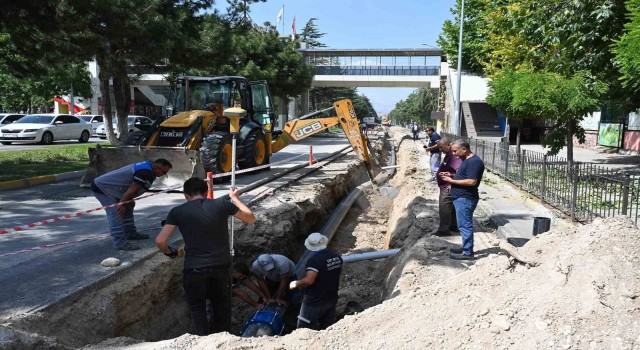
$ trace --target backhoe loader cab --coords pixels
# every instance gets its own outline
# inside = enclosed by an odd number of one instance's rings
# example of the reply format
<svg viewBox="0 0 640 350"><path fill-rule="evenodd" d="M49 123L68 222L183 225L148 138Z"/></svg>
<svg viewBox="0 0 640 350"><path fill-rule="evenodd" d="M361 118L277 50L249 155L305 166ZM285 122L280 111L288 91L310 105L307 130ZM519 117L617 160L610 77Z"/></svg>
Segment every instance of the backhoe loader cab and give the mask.
<svg viewBox="0 0 640 350"><path fill-rule="evenodd" d="M237 156L239 168L248 168L266 164L270 161L267 152L267 131L275 120L272 104L272 99L267 85L265 81L248 82L245 78L236 76L212 77L198 77L187 76L178 78L171 94L172 103L167 107L174 115L165 120L145 134L130 135L122 141L124 145L141 146L182 147L187 149L200 151L200 157L205 172L222 173L231 171L231 138L229 120L223 116L223 111L232 107L238 107L247 111L247 115L240 120L240 130L237 141Z"/></svg>

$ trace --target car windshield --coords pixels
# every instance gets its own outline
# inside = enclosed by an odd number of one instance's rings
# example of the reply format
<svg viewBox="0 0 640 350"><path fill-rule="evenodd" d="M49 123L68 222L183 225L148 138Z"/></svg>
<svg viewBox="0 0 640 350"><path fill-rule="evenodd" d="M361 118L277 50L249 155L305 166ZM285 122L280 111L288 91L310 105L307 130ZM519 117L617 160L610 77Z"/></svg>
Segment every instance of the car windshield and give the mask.
<svg viewBox="0 0 640 350"><path fill-rule="evenodd" d="M91 122L91 119L94 117L90 116L77 116L81 119L86 122Z"/></svg>
<svg viewBox="0 0 640 350"><path fill-rule="evenodd" d="M54 116L42 115L29 115L31 116L26 116L22 118L21 118L17 121L14 123L25 123L46 124L50 124L54 118Z"/></svg>

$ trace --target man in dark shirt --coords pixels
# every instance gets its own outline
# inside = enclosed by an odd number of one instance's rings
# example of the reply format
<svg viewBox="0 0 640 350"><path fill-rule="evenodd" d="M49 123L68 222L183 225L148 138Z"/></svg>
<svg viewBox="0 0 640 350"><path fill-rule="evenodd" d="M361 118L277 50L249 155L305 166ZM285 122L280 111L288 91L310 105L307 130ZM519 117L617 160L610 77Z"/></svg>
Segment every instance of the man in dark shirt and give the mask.
<svg viewBox="0 0 640 350"><path fill-rule="evenodd" d="M246 223L255 223L255 218L251 210L239 200L237 188L230 188L229 198L207 199L207 183L200 178L191 178L184 183L183 190L188 203L172 208L167 217L165 225L156 239L156 244L161 251L170 256L175 254L175 249L167 245L168 239L178 226L185 242L185 259L183 273L183 285L186 297L191 313L196 335L204 335L224 331L230 331L231 321L231 308L230 293L231 271L230 266L231 260L228 227L228 217L233 216ZM211 302L209 321L207 317L206 300Z"/></svg>
<svg viewBox="0 0 640 350"><path fill-rule="evenodd" d="M481 182L485 168L482 159L470 151L470 146L466 141L459 140L454 143L452 149L457 157L464 159L459 169L453 177L444 175L442 179L451 185L451 190L450 194L452 198L456 213L458 226L462 237L462 249L451 249L450 258L458 260L473 260L474 256L473 245L474 236L473 227L473 212L474 212L479 200L478 188Z"/></svg>
<svg viewBox="0 0 640 350"><path fill-rule="evenodd" d="M139 196L150 188L157 177L166 175L173 166L167 159L158 159L152 162L147 161L131 164L104 174L94 179L91 184L91 189L93 194L104 207L120 202L126 202ZM129 203L105 209L109 224L113 248L120 250L136 250L141 248L128 241L133 240L149 239L149 234L138 233L135 226L133 213L136 202L132 201Z"/></svg>
<svg viewBox="0 0 640 350"><path fill-rule="evenodd" d="M298 318L297 328L311 328L317 330L325 329L334 323L335 315L335 309L338 299L339 280L343 261L338 254L327 249L328 238L319 233L311 233L305 242L306 248L316 253L307 260L306 273L303 279L290 282L290 289L305 287L304 296L300 312Z"/></svg>
<svg viewBox="0 0 640 350"><path fill-rule="evenodd" d="M429 140L428 144L425 148L426 151L430 152L430 168L432 177L432 181L436 179L436 172L438 171L438 167L436 166L440 161L441 151L438 142L441 138L439 134L434 131L436 130L432 127L429 127L427 130L428 141Z"/></svg>
<svg viewBox="0 0 640 350"><path fill-rule="evenodd" d="M449 236L453 232L458 232L457 222L453 200L450 194L451 190L451 185L443 180L441 176L453 176L457 171L463 161L454 154L449 139L443 138L438 141L439 148L445 154L438 171L437 181L440 189L439 204L439 226L437 231L433 234L437 236Z"/></svg>

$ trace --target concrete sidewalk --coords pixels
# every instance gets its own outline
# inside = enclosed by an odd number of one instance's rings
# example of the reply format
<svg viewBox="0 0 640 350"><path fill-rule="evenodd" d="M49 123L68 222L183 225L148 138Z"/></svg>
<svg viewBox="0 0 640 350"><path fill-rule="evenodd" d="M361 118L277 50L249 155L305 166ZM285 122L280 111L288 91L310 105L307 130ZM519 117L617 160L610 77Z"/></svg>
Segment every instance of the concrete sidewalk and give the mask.
<svg viewBox="0 0 640 350"><path fill-rule="evenodd" d="M480 200L476 212L475 219L481 222L487 222L491 227L495 227L499 238L506 239L514 245L518 246L533 238L533 229L534 217L545 217L551 219L551 227L571 225L568 221L564 220L564 216L560 212L545 206L534 197L518 189L513 185L488 171L486 171L479 189L480 193Z"/></svg>
<svg viewBox="0 0 640 350"><path fill-rule="evenodd" d="M496 229L496 234L499 238L508 240L513 245L520 246L533 237L533 229L534 217L546 217L551 219L551 227L571 225L562 213L544 205L534 197L520 190L509 182L492 173L486 169L479 189L480 200L473 219L481 226L488 226ZM428 161L427 157L421 157L422 166L428 169ZM421 148L423 141L416 142L417 152L424 152ZM437 185L433 183L434 191L438 191Z"/></svg>
<svg viewBox="0 0 640 350"><path fill-rule="evenodd" d="M573 151L574 155L574 160L578 162L593 163L601 165L608 168L624 170L636 174L640 174L640 156L620 154L615 148L601 147L592 148L574 147ZM546 153L545 149L540 145L523 145L520 147L524 150L542 153ZM565 147L559 152L558 156L566 158L567 154L567 148ZM510 146L515 149L514 145Z"/></svg>

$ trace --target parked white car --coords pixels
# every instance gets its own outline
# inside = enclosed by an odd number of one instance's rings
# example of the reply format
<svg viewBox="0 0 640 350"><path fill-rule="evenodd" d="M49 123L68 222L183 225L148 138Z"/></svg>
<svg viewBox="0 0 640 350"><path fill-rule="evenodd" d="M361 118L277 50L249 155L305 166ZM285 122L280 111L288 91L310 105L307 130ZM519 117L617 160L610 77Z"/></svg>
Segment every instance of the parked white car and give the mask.
<svg viewBox="0 0 640 350"><path fill-rule="evenodd" d="M92 128L92 136L96 136L96 134L97 130L100 125L103 125L104 119L105 118L101 115L78 115L79 118L86 122L91 124Z"/></svg>
<svg viewBox="0 0 640 350"><path fill-rule="evenodd" d="M128 118L128 132L139 131L146 131L150 128L153 123L153 120L147 117L134 115L130 115ZM96 135L102 139L106 139L107 137L105 128L105 124L99 126L96 130ZM119 135L117 124L117 118L113 118L114 132L117 138Z"/></svg>
<svg viewBox="0 0 640 350"><path fill-rule="evenodd" d="M0 128L0 142L5 145L18 141L27 142L37 142L43 144L50 144L55 140L71 140L75 139L82 143L87 143L91 135L91 125L74 116L68 115L46 114L36 114L25 116L14 122Z"/></svg>
<svg viewBox="0 0 640 350"><path fill-rule="evenodd" d="M5 125L10 124L16 121L24 116L24 114L10 113L0 113L0 127Z"/></svg>

